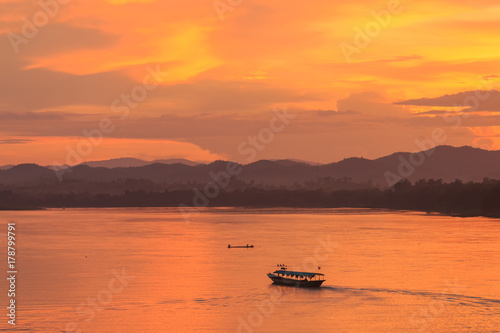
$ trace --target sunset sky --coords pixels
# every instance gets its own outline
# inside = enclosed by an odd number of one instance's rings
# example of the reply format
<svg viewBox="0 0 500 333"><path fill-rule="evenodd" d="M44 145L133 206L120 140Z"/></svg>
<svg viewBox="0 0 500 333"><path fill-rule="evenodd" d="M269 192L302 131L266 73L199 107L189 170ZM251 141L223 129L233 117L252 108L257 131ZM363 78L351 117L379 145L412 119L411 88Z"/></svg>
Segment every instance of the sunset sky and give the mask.
<svg viewBox="0 0 500 333"><path fill-rule="evenodd" d="M240 148L252 146L248 137L268 133L277 111L294 116L257 150L256 159L290 158L326 163L352 156L375 158L397 151L420 151L417 142L432 138L434 129L444 129L447 138L437 143L457 146L470 145L487 149L500 149L500 60L500 3L496 0L432 0L392 1L355 0L343 1L317 0L293 2L280 0L173 1L157 0L42 0L46 9L36 1L0 1L0 150L0 165L21 163L62 164L121 157L134 157L150 160L160 158L184 158L203 161L223 159L246 163L250 161ZM84 133L99 133L104 136L89 141Z"/></svg>

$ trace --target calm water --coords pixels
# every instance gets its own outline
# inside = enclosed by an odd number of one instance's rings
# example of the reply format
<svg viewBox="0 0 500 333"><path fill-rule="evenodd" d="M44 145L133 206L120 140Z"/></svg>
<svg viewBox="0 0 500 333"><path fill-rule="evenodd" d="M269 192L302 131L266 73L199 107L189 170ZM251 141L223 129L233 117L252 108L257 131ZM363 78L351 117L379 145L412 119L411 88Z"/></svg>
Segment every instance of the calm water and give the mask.
<svg viewBox="0 0 500 333"><path fill-rule="evenodd" d="M500 332L500 220L481 218L456 218L416 213L363 210L269 210L213 209L192 215L188 224L177 209L75 209L1 213L1 257L6 259L6 224L13 219L17 224L18 274L17 289L17 329L32 332L370 332ZM312 290L271 285L266 273L275 269L277 263L289 264L289 268L311 269L319 265L327 280L320 289ZM0 290L3 311L0 329L9 331L5 309L7 288L6 280L2 279ZM254 249L228 249L227 244L242 245L255 244Z"/></svg>

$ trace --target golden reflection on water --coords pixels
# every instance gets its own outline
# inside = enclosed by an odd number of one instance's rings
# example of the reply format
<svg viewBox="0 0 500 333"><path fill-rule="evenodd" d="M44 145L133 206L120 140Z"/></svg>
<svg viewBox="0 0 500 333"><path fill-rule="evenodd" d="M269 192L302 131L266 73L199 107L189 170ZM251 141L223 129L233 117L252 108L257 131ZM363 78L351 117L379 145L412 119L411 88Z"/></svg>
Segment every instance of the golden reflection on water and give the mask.
<svg viewBox="0 0 500 333"><path fill-rule="evenodd" d="M361 210L265 210L209 209L191 216L189 224L176 209L156 208L152 209L76 209L2 213L4 224L15 219L18 227L18 328L36 332L190 332L273 332L296 331L319 332L485 332L500 328L500 221L486 218L457 218L416 213ZM320 267L327 280L319 290L273 286L265 274L274 269L279 262L297 268ZM254 244L254 249L228 249L227 244L238 245ZM122 272L129 277L123 285L116 276ZM10 329L4 319L0 324L1 329ZM6 291L6 282L2 281L0 289Z"/></svg>

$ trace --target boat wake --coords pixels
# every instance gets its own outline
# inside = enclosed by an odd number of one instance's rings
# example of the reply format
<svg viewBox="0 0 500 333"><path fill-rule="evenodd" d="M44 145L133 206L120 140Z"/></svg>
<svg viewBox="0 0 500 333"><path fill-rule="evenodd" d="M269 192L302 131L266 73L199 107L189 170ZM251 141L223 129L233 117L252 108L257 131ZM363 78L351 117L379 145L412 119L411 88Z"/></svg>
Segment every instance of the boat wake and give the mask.
<svg viewBox="0 0 500 333"><path fill-rule="evenodd" d="M412 290L377 288L359 288L336 286L324 286L320 289L330 291L346 295L348 294L352 295L367 296L386 293L387 294L395 294L421 297L437 299L441 299L448 302L454 302L469 306L487 306L500 307L500 299L489 298L459 294L447 293L441 293L425 291Z"/></svg>

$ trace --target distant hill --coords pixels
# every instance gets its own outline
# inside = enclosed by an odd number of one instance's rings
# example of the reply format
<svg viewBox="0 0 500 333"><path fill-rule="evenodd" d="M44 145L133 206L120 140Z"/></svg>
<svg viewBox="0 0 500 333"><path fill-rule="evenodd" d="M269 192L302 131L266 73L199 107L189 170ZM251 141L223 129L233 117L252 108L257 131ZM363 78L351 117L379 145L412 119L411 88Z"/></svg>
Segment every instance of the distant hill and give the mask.
<svg viewBox="0 0 500 333"><path fill-rule="evenodd" d="M6 170L0 170L0 183L7 184L15 184L22 185L36 183L40 183L51 182L58 181L55 172L51 169L34 164L19 164L21 165L14 166Z"/></svg>
<svg viewBox="0 0 500 333"><path fill-rule="evenodd" d="M434 149L415 154L407 152L396 153L373 160L361 158L348 158L338 162L316 166L289 161L285 163L278 161L259 161L245 166L241 177L242 181L251 179L258 182L290 185L296 182L328 177L338 179L349 178L355 182L365 182L370 181L375 185L382 187L388 186L387 177L395 176L407 179L413 182L420 179L443 179L446 183L459 179L463 181L481 181L485 178L500 179L500 151L489 151L467 146L461 147L439 146ZM422 156L419 162L418 156Z"/></svg>
<svg viewBox="0 0 500 333"><path fill-rule="evenodd" d="M464 181L480 181L484 178L500 179L500 151L489 151L467 146L460 147L444 146L438 146L433 149L417 153L401 152L393 154L373 160L358 158L351 158L324 166L325 173L340 176L350 177L361 181L371 179L376 182L386 183L386 174L398 175L411 181L422 179L442 179L447 182L457 179ZM423 156L422 162L417 156Z"/></svg>
<svg viewBox="0 0 500 333"><path fill-rule="evenodd" d="M310 165L321 165L321 163L317 163L303 160L297 159L274 159L270 161L276 162L280 162L284 164L288 164L299 163Z"/></svg>
<svg viewBox="0 0 500 333"><path fill-rule="evenodd" d="M238 181L254 186L282 186L294 188L307 184L308 188L321 188L323 184L332 184L338 188L340 179L344 182L363 183L379 187L389 187L387 176L404 178L413 182L420 179L441 179L447 183L459 179L465 182L472 181L481 182L483 178L500 179L500 151L490 151L469 147L438 146L434 149L418 153L400 152L372 160L361 158L348 158L335 163L316 165L288 160L262 160L242 166L243 170L237 177ZM164 186L171 184L195 184L212 182L210 173L217 173L226 169L226 162L218 161L208 164L201 164L185 160L166 160L151 162L128 158L104 161L90 162L76 166L63 173L62 176L68 189L78 183L87 182L121 182L132 179L136 182L150 182ZM22 164L0 172L0 184L9 185L44 183L57 180L55 172L47 168L32 164Z"/></svg>
<svg viewBox="0 0 500 333"><path fill-rule="evenodd" d="M10 164L8 165L0 166L0 170L6 170L11 168L15 165Z"/></svg>
<svg viewBox="0 0 500 333"><path fill-rule="evenodd" d="M96 161L85 162L81 165L86 165L92 167L119 168L117 167L140 167L156 163L167 164L174 164L178 163L193 166L201 163L191 161L186 159L162 159L151 161L147 161L135 158L117 158L115 159Z"/></svg>

